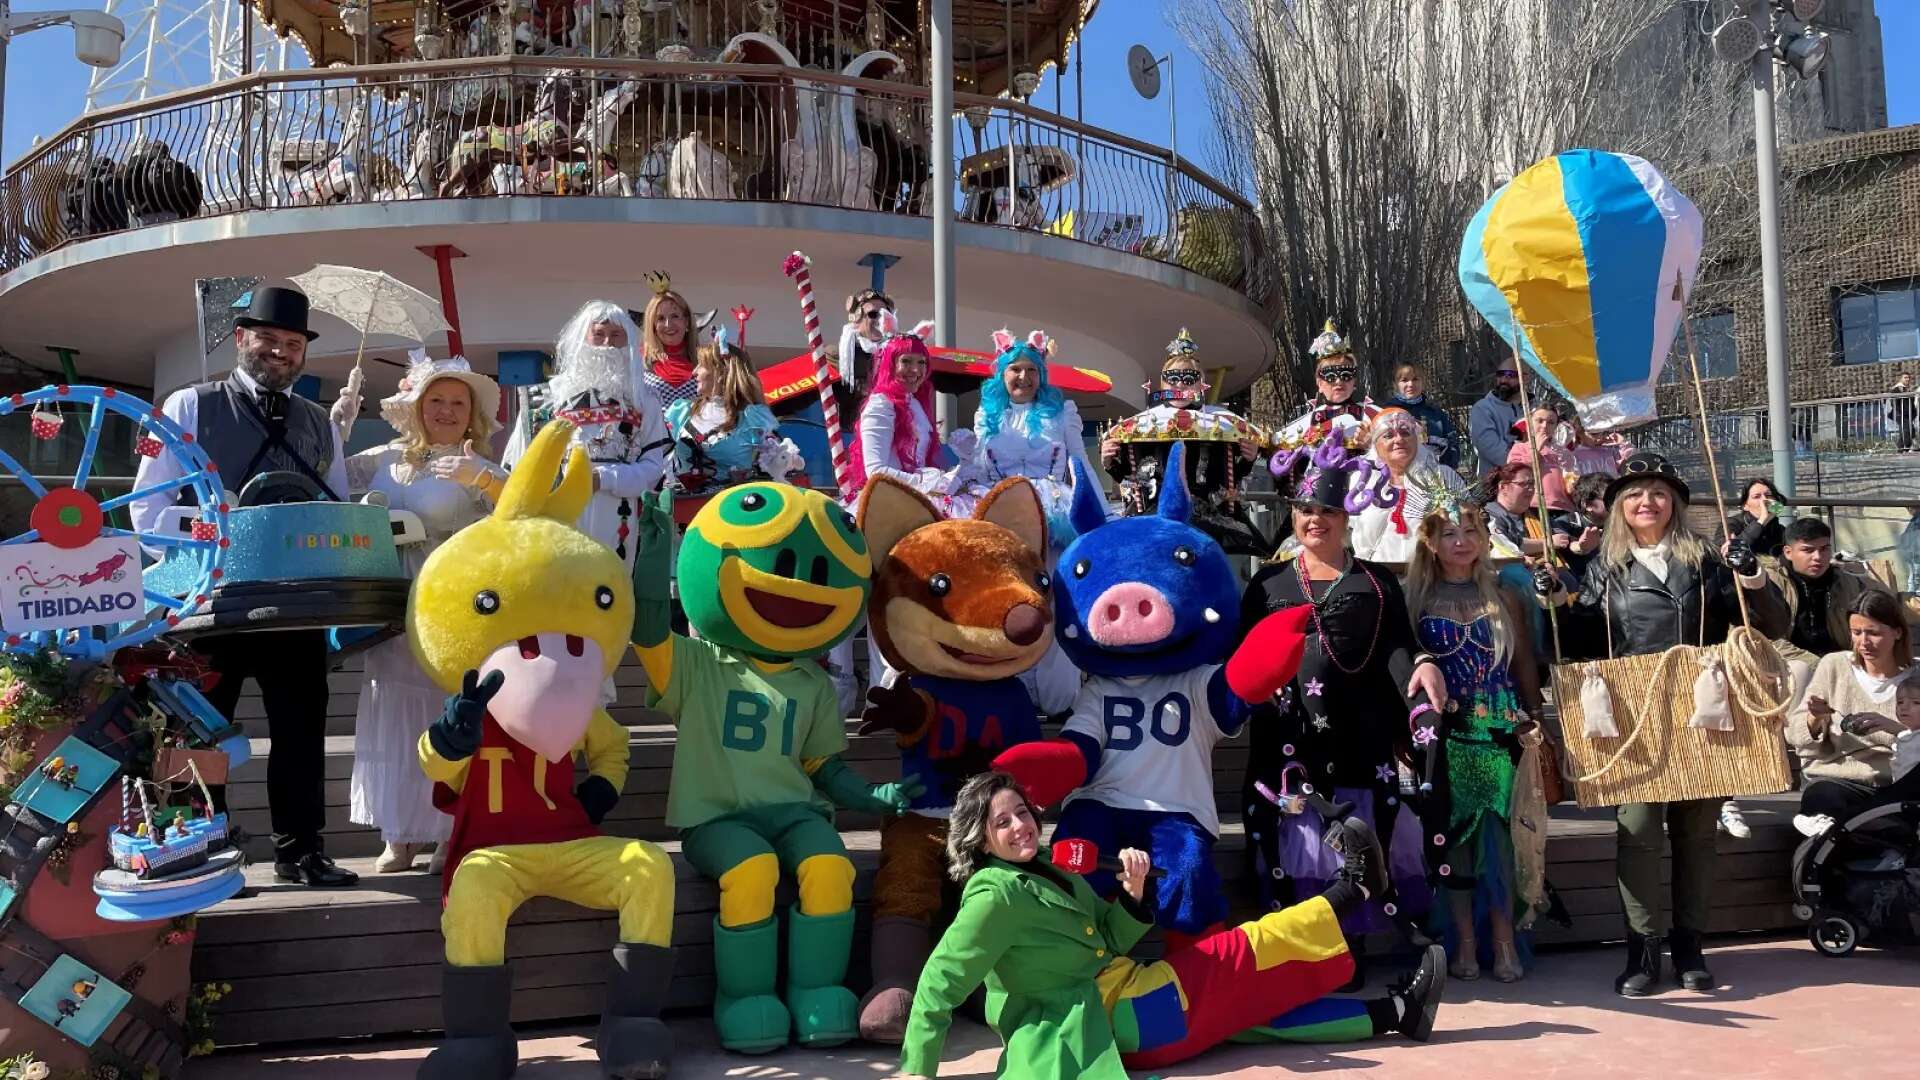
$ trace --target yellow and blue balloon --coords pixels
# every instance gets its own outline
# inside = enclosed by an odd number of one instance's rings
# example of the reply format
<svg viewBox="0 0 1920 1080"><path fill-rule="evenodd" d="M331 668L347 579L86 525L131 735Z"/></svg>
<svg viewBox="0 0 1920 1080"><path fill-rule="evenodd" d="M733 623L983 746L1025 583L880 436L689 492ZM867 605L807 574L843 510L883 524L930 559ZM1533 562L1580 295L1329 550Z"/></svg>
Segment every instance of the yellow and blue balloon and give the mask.
<svg viewBox="0 0 1920 1080"><path fill-rule="evenodd" d="M1463 240L1458 273L1469 300L1516 354L1574 404L1588 428L1595 431L1632 425L1655 418L1654 387L1681 322L1701 253L1703 233L1699 210L1648 162L1632 155L1582 149L1563 152L1533 165L1496 191L1472 218Z"/></svg>

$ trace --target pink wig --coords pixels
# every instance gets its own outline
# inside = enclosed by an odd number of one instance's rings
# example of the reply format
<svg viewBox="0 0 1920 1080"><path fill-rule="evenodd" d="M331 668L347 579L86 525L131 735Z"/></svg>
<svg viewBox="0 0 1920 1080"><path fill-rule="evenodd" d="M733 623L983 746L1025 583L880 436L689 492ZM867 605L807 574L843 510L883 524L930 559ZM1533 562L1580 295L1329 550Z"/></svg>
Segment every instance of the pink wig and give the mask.
<svg viewBox="0 0 1920 1080"><path fill-rule="evenodd" d="M898 357L911 352L930 359L926 341L934 327L930 321L915 326L912 333L893 334L882 344L875 358L872 386L860 409L860 415L864 415L868 403L879 397L891 401L896 415L891 447L894 455L904 469L915 469L931 464L938 442L937 430L920 431L909 403L909 394L894 372ZM850 497L862 489L867 479L863 449L856 444L850 463L851 490L842 497ZM919 401L926 416L931 420L935 411L930 369L928 375L911 397ZM887 319L883 316L883 329L890 329Z"/></svg>

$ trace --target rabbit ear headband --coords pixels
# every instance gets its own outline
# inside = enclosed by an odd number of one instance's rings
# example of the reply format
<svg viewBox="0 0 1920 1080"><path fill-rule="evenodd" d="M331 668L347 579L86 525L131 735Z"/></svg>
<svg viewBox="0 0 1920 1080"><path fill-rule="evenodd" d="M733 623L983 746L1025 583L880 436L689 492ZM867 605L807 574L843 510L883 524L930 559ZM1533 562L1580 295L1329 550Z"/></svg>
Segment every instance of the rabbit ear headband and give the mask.
<svg viewBox="0 0 1920 1080"><path fill-rule="evenodd" d="M880 329L884 337L888 339L909 336L921 339L923 344L931 339L935 323L931 320L924 320L913 327L911 331L903 333L900 329L897 315L892 310L883 310L880 319Z"/></svg>
<svg viewBox="0 0 1920 1080"><path fill-rule="evenodd" d="M992 335L996 353L1005 353L1018 345L1023 344L1044 359L1048 357L1055 342L1042 330L1038 329L1032 330L1023 343L1013 336L1008 329L1003 327Z"/></svg>

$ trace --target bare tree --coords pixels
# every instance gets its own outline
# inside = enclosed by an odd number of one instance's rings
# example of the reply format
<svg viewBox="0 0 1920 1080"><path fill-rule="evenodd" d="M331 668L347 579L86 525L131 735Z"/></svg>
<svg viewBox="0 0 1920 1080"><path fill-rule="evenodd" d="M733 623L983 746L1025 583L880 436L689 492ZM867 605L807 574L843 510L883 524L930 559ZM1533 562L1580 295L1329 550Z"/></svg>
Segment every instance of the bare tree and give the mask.
<svg viewBox="0 0 1920 1080"><path fill-rule="evenodd" d="M1730 0L1181 0L1172 19L1210 69L1213 167L1251 194L1278 265L1274 315L1282 356L1258 399L1269 422L1295 410L1312 383L1303 348L1329 317L1345 324L1377 389L1399 359L1434 355L1455 342L1443 390L1470 396L1507 349L1466 305L1455 276L1460 238L1477 206L1517 171L1564 148L1591 146L1648 157L1696 200L1707 220L1706 293L1744 288L1758 269L1754 261L1750 100L1743 67L1713 61L1706 32L1731 10Z"/></svg>

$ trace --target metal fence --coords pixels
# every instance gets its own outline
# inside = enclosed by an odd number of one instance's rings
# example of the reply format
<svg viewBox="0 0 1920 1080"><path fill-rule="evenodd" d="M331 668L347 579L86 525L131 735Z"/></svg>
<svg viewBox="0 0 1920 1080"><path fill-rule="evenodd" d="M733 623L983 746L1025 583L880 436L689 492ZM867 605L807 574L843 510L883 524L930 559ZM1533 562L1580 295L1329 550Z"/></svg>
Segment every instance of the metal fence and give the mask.
<svg viewBox="0 0 1920 1080"><path fill-rule="evenodd" d="M931 109L927 88L903 83L898 58L876 50L838 74L769 64L517 58L445 61L258 75L90 114L32 153L0 181L0 270L75 240L187 218L296 206L502 196L706 199L798 203L912 216L931 212ZM1262 300L1267 272L1249 207L1235 193L1157 148L1016 102L961 95L955 127L957 217L972 223L1050 233L1185 267Z"/></svg>

